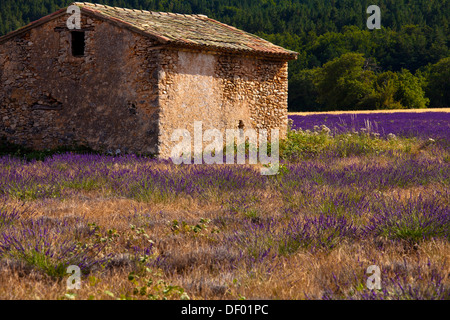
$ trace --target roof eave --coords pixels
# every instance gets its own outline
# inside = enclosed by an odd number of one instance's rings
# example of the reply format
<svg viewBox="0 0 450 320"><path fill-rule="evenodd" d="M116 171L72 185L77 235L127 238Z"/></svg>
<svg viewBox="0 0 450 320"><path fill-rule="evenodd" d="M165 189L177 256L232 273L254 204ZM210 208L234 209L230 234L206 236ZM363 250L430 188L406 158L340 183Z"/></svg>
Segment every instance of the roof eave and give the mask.
<svg viewBox="0 0 450 320"><path fill-rule="evenodd" d="M94 10L84 7L80 7L81 11L88 16L102 20L125 28L142 35L152 38L162 44L168 43L171 39L158 35L154 34L147 30L143 30L134 26L128 22L115 18L116 17L107 16L98 11ZM16 30L12 31L5 35L0 37L0 44L4 43L15 37L25 33L50 21L60 17L67 14L68 6L55 12L30 23L27 25Z"/></svg>
<svg viewBox="0 0 450 320"><path fill-rule="evenodd" d="M264 58L268 58L287 61L290 60L296 60L299 54L299 53L292 51L278 52L274 52L258 50L253 49L253 50L225 48L217 46L208 45L204 45L189 43L175 41L166 45L167 48L175 49L180 48L196 50L203 51L208 51L220 53L241 54L258 57Z"/></svg>

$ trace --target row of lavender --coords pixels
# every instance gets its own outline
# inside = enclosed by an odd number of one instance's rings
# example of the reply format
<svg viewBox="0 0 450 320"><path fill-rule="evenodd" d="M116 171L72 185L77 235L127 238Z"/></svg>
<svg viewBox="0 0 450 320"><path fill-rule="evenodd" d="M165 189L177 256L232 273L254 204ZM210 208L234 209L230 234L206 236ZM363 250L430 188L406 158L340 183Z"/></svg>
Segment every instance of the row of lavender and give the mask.
<svg viewBox="0 0 450 320"><path fill-rule="evenodd" d="M54 156L43 161L26 162L17 158L0 157L0 196L28 200L65 197L83 190L88 191L99 190L108 195L124 197L140 200L154 200L169 201L181 197L189 197L210 200L207 195L214 195L232 192L243 195L248 190L277 191L285 197L301 191L310 192L318 187L329 186L335 188L351 188L357 192L366 192L383 191L395 188L406 188L416 186L426 186L433 183L445 185L449 183L450 171L449 164L439 159L433 159L410 157L396 157L388 166L379 164L374 160L343 166L332 167L327 163L312 160L296 164L284 164L280 173L276 177L258 175L254 168L242 165L184 165L178 166L166 161L160 161L132 155L118 157L91 155L64 154Z"/></svg>
<svg viewBox="0 0 450 320"><path fill-rule="evenodd" d="M332 130L333 133L343 133L355 131L360 131L361 128L367 129L369 126L375 132L379 133L382 136L386 136L390 133L400 136L411 137L418 137L426 139L444 139L449 140L450 136L450 113L442 112L406 113L401 112L396 113L338 114L320 114L301 116L303 115L290 115L289 117L293 122L293 129L313 130L315 125L325 125Z"/></svg>

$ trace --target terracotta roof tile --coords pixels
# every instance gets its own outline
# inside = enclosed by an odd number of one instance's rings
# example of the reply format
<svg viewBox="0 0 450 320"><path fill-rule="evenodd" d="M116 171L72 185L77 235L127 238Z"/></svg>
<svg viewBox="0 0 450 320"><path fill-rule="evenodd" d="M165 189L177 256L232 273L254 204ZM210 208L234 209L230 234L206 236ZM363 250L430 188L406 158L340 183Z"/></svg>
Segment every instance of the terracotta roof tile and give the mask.
<svg viewBox="0 0 450 320"><path fill-rule="evenodd" d="M275 45L254 35L199 14L192 15L162 12L152 12L148 11L113 7L105 5L100 5L84 2L75 2L84 12L91 12L106 18L115 18L143 31L149 35L161 40L164 43L175 46L192 47L207 47L212 50L223 51L227 51L244 52L282 57L288 59L295 59L298 54L294 52Z"/></svg>

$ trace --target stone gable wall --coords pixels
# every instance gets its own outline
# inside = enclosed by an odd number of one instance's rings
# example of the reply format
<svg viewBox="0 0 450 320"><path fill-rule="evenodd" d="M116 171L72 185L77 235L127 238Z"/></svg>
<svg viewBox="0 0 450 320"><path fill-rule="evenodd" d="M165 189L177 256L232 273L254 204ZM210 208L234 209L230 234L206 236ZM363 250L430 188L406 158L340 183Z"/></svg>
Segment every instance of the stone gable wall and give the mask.
<svg viewBox="0 0 450 320"><path fill-rule="evenodd" d="M158 51L151 49L154 43L149 39L109 23L83 16L81 27L86 30L86 48L84 57L73 57L71 50L71 33L66 27L67 16L63 16L33 29L0 45L0 136L6 136L9 141L37 149L45 149L63 145L78 144L86 144L95 149L128 152L157 153L158 125L159 118L158 107Z"/></svg>

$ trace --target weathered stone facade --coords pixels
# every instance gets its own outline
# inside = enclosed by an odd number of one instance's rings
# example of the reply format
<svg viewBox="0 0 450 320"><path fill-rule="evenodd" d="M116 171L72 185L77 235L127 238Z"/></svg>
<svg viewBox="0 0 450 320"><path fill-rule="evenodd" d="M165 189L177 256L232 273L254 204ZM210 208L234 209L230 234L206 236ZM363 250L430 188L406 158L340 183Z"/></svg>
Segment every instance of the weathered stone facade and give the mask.
<svg viewBox="0 0 450 320"><path fill-rule="evenodd" d="M81 22L85 37L84 56L73 56L71 46L72 31L66 27L67 15L61 15L5 40L0 39L0 136L5 136L9 141L37 149L43 149L72 144L85 144L94 149L157 154L161 157L168 157L175 142L170 141L173 129L189 129L192 133L194 121L202 121L204 130L214 128L221 130L237 128L240 122L247 128L280 128L281 135L287 131L287 59L187 48L161 46L152 38L126 28L108 20L82 14Z"/></svg>
<svg viewBox="0 0 450 320"><path fill-rule="evenodd" d="M264 129L279 128L281 135L285 134L287 129L287 62L265 60L226 54L207 54L200 52L176 51L163 53L164 59L169 59L167 64L163 63L160 81L160 153L164 156L170 156L170 151L175 143L170 141L173 129L187 129L193 138L194 132L194 121L202 121L203 130L217 129L223 132L227 129L237 129L242 122L245 129Z"/></svg>
<svg viewBox="0 0 450 320"><path fill-rule="evenodd" d="M30 30L21 36L0 45L0 135L4 135L12 142L40 149L72 144L86 144L95 149L117 149L133 152L156 153L158 140L158 53L147 49L153 46L149 39L105 22L83 17L82 21L86 36L86 49L84 57L73 57L71 53L70 31L65 27L66 17L62 17Z"/></svg>

